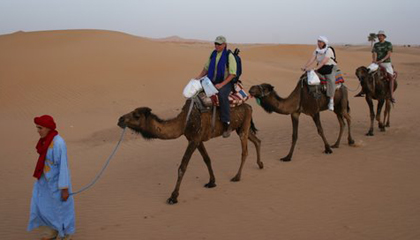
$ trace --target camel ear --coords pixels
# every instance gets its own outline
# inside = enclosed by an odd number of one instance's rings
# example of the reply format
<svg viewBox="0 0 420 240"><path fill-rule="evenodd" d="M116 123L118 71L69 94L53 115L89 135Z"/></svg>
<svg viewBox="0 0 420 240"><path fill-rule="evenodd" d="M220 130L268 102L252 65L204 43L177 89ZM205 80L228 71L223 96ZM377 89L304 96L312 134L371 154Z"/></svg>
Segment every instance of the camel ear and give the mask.
<svg viewBox="0 0 420 240"><path fill-rule="evenodd" d="M143 114L146 119L149 115L150 117L151 112L151 109L147 107L144 107L136 109L135 114L139 116L140 118L141 114L142 116Z"/></svg>
<svg viewBox="0 0 420 240"><path fill-rule="evenodd" d="M150 115L152 110L150 108L146 107L144 108L143 108L142 113L147 119Z"/></svg>

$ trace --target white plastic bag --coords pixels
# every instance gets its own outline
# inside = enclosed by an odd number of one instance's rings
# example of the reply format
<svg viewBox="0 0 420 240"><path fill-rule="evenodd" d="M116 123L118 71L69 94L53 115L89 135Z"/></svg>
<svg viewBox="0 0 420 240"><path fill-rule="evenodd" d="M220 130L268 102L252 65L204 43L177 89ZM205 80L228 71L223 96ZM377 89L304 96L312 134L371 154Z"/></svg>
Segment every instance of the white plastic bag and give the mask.
<svg viewBox="0 0 420 240"><path fill-rule="evenodd" d="M191 79L187 85L185 87L183 91L183 95L187 98L191 98L192 97L196 94L202 90L202 86L200 82L200 80L195 79Z"/></svg>
<svg viewBox="0 0 420 240"><path fill-rule="evenodd" d="M371 63L367 68L368 68L369 72L373 72L377 70L379 67L379 65L375 63Z"/></svg>
<svg viewBox="0 0 420 240"><path fill-rule="evenodd" d="M218 91L214 86L210 79L206 76L201 81L202 86L208 98L218 93Z"/></svg>
<svg viewBox="0 0 420 240"><path fill-rule="evenodd" d="M318 85L320 84L320 80L318 76L315 72L316 71L312 70L307 72L308 85Z"/></svg>

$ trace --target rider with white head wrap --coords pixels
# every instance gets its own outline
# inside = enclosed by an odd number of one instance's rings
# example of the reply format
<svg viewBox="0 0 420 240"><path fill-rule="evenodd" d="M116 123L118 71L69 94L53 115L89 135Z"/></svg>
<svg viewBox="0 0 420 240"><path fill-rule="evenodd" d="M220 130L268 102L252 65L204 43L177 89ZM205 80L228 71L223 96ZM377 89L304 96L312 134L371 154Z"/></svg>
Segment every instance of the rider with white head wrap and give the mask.
<svg viewBox="0 0 420 240"><path fill-rule="evenodd" d="M308 67L316 61L317 65L313 70L317 71L320 74L325 76L327 80L327 97L329 97L329 102L328 106L329 110L334 111L334 95L336 86L335 85L335 78L337 71L337 64L335 60L335 55L329 44L327 37L323 36L319 36L317 40L317 47L312 56L304 66L302 70L306 71L310 70Z"/></svg>

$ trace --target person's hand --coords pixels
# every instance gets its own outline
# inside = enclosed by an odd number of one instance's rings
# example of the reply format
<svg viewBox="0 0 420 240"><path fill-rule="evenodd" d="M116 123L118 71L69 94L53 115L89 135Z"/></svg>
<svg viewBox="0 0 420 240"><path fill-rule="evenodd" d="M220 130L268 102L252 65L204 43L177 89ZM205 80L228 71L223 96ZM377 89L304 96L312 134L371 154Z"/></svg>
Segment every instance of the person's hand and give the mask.
<svg viewBox="0 0 420 240"><path fill-rule="evenodd" d="M218 90L222 88L224 86L220 83L215 85L216 89L218 89Z"/></svg>
<svg viewBox="0 0 420 240"><path fill-rule="evenodd" d="M67 200L69 197L69 193L68 189L62 189L61 192L61 197L62 201L67 201Z"/></svg>

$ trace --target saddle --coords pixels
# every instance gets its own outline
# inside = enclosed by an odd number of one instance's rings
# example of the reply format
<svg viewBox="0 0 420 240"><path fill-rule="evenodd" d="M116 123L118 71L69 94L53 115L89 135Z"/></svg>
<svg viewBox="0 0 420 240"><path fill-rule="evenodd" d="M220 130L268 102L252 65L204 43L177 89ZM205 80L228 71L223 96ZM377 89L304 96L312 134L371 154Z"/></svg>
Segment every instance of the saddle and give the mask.
<svg viewBox="0 0 420 240"><path fill-rule="evenodd" d="M379 77L379 79L383 79L387 81L390 81L391 79L389 77L390 74L388 74L385 67L381 66L380 65L378 69L374 71L370 71L369 73L373 78L376 75L380 76ZM392 77L392 80L396 80L396 79L398 75L396 71L394 69L394 73Z"/></svg>
<svg viewBox="0 0 420 240"><path fill-rule="evenodd" d="M327 86L327 79L325 76L318 73L317 74L320 80L320 84L318 85L308 85L308 88L309 92L315 99L319 99L324 93L324 95L326 94ZM336 74L335 79L336 89L339 89L344 83L344 79L342 74L340 70L338 70Z"/></svg>
<svg viewBox="0 0 420 240"><path fill-rule="evenodd" d="M230 105L230 107L235 107L240 105L247 101L250 97L245 91L243 85L239 82L235 83L233 88L229 96L228 97ZM210 97L207 97L204 91L201 91L201 92L197 94L195 101L198 108L201 112L205 112L209 110L214 106L219 107L219 100L218 95L214 95Z"/></svg>
<svg viewBox="0 0 420 240"><path fill-rule="evenodd" d="M219 100L217 95L214 95L208 98L204 91L202 91L197 94L191 98L191 103L187 115L186 122L188 122L191 112L194 106L202 113L207 112L212 110L212 116L211 125L212 131L214 130L216 114L216 109L219 105ZM234 86L228 98L230 103L230 108L235 107L241 105L251 97L244 91L243 85L238 81Z"/></svg>

